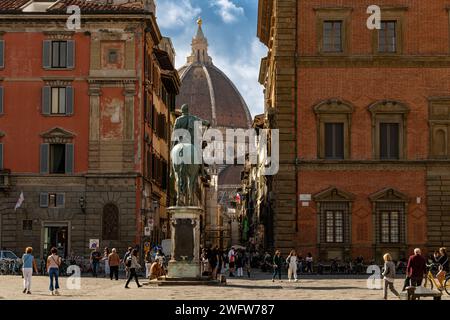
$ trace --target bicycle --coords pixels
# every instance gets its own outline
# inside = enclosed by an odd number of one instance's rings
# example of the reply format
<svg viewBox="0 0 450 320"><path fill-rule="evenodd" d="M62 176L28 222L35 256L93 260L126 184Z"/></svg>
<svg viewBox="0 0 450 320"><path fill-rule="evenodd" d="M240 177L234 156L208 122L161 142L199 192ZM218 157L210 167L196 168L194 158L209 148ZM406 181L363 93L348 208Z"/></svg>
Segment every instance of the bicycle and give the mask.
<svg viewBox="0 0 450 320"><path fill-rule="evenodd" d="M433 274L433 271L439 270L439 265L435 264L430 264L432 265L427 265L427 269L428 269L427 275L425 278L424 288L429 286L431 290L435 287L436 287L436 289L440 291L445 291L449 296L450 294L450 274L447 274L442 284L435 278L435 274Z"/></svg>

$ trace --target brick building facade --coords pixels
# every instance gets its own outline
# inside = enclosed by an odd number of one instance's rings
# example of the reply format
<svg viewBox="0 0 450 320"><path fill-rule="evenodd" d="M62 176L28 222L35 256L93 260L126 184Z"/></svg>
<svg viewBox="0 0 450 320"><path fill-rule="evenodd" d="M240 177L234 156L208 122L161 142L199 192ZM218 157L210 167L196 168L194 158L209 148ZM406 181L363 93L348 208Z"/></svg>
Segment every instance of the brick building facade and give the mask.
<svg viewBox="0 0 450 320"><path fill-rule="evenodd" d="M165 103L161 98L164 86L160 72L155 72L157 79L149 76L149 71L160 67L160 60L154 55L162 38L156 23L154 6L151 1L113 4L102 1L89 2L69 0L43 2L14 0L0 4L0 86L1 90L0 143L3 186L0 195L0 246L21 253L26 246L34 246L36 255L45 256L52 245L58 247L62 256L88 254L89 239L99 239L101 247L115 247L121 250L130 245L142 245L144 226L156 207L166 207L165 199L155 207L150 199L153 180L146 167L148 145L152 144L146 110L158 99ZM69 16L66 12L69 5L78 5L81 10L81 30L67 30L66 23ZM177 85L176 72L168 63L166 76ZM14 207L21 191L26 199L17 211ZM161 181L168 179L168 171L163 179L162 165L157 170ZM168 115L161 125L168 126ZM175 94L171 88L167 97ZM169 110L165 104L159 110Z"/></svg>
<svg viewBox="0 0 450 320"><path fill-rule="evenodd" d="M450 243L450 165L449 158L450 64L449 1L422 2L403 0L381 0L376 3L381 9L381 30L370 30L367 26L367 9L374 1L292 0L261 0L259 9L258 36L269 48L268 56L262 61L260 80L266 87L266 117L271 128L280 129L280 172L273 180L274 246L286 250L296 248L304 254L310 252L322 259L347 259L361 255L367 259L379 259L384 252L391 252L395 259L407 256L415 246L432 250Z"/></svg>

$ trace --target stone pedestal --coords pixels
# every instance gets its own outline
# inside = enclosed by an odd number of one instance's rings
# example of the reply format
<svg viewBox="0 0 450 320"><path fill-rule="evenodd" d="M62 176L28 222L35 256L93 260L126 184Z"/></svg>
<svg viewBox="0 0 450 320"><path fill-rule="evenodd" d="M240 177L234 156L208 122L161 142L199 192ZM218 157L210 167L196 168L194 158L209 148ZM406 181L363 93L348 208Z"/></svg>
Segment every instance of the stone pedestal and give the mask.
<svg viewBox="0 0 450 320"><path fill-rule="evenodd" d="M204 209L197 207L171 207L167 210L171 217L171 238L172 242L171 259L168 266L168 278L187 279L201 279L200 252L200 217Z"/></svg>

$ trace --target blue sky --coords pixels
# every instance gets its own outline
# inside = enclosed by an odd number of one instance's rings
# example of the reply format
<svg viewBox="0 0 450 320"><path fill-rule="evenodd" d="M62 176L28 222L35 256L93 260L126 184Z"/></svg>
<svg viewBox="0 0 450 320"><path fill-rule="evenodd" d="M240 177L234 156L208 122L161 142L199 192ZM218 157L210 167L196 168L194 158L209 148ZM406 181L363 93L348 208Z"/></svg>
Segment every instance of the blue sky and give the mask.
<svg viewBox="0 0 450 320"><path fill-rule="evenodd" d="M263 88L258 82L260 59L267 54L267 48L256 38L257 12L258 0L156 0L157 10L157 21L163 35L171 38L176 51L176 63L177 69L186 63L186 58L191 52L191 41L196 32L197 26L196 22L199 16L203 21L203 31L209 42L209 54L213 59L213 63L223 71L235 84L244 98L253 116L263 113Z"/></svg>

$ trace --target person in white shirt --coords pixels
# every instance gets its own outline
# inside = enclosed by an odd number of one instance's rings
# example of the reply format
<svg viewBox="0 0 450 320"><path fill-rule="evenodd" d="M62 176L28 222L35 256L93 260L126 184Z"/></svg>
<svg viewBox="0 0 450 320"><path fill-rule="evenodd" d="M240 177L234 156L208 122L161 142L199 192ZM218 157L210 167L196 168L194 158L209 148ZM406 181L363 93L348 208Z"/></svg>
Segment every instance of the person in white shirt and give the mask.
<svg viewBox="0 0 450 320"><path fill-rule="evenodd" d="M292 250L286 260L286 262L288 265L288 281L291 282L292 276L294 279L296 283L298 281L297 276L297 255L295 250Z"/></svg>

